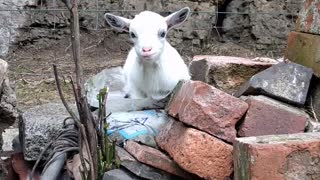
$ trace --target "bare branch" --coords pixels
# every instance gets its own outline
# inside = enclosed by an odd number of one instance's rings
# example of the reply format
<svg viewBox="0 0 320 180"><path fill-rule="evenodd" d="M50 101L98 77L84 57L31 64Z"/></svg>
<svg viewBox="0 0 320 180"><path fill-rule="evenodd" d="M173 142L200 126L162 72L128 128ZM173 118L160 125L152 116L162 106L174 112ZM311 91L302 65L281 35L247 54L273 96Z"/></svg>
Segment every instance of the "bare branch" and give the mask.
<svg viewBox="0 0 320 180"><path fill-rule="evenodd" d="M91 159L90 164L91 162L91 179L94 180L97 178L98 170L98 145L97 132L95 128L92 114L90 111L86 96L83 80L83 72L82 67L80 61L80 34L79 21L78 4L78 0L63 0L67 7L70 12L71 18L70 17L71 25L70 23L71 37L72 51L74 63L75 63L76 85L77 86L73 87L77 103L77 107L79 112L80 121L83 125L84 128L80 130L86 129L84 134L83 132L85 142L89 147L88 151L90 155L89 156ZM88 138L86 134L91 134Z"/></svg>
<svg viewBox="0 0 320 180"><path fill-rule="evenodd" d="M55 79L60 98L65 107L69 113L75 121L80 132L79 135L79 152L81 163L84 169L86 175L88 171L86 167L82 150L83 150L82 145L82 139L84 139L84 143L86 147L88 153L88 155L90 151L86 137L86 133L84 129L83 131L83 126L80 122L78 118L73 112L68 105L65 99L62 91L61 88L60 82L58 77L58 73L56 65L53 65ZM91 168L93 168L92 159L91 160L89 155L89 160ZM74 89L74 91L75 99L77 99L77 95L75 91ZM74 88L74 84L71 77L71 79L72 87ZM78 102L77 105L78 107ZM78 110L79 112L79 109Z"/></svg>
<svg viewBox="0 0 320 180"><path fill-rule="evenodd" d="M317 119L317 114L315 112L313 102L312 96L310 99L311 104L310 102L311 110L311 111L315 120L318 122L319 122L318 117Z"/></svg>
<svg viewBox="0 0 320 180"><path fill-rule="evenodd" d="M79 119L71 109L65 99L61 89L61 85L58 77L58 73L57 68L55 64L53 64L53 67L55 79L57 87L58 92L61 100L66 109L71 116L74 120L79 122Z"/></svg>
<svg viewBox="0 0 320 180"><path fill-rule="evenodd" d="M108 91L107 91L103 98L102 105L101 103L100 116L99 114L100 120L99 118L100 126L100 137L101 149L103 154L106 154L105 149L105 133L104 122L106 113L106 109L105 107L107 100L108 95Z"/></svg>

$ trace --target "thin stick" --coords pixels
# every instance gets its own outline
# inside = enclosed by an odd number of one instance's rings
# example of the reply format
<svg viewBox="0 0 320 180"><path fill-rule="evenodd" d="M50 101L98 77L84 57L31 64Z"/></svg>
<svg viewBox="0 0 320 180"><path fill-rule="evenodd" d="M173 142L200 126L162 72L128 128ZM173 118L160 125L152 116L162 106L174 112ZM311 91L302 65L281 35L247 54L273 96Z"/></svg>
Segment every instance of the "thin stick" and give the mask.
<svg viewBox="0 0 320 180"><path fill-rule="evenodd" d="M75 65L76 72L76 82L78 93L79 99L80 101L79 106L81 110L79 113L80 113L80 119L81 121L84 125L87 134L90 134L88 141L90 142L89 146L90 148L91 156L93 161L93 165L92 172L95 180L97 176L98 167L97 169L98 164L97 137L96 129L94 128L93 119L92 115L89 109L86 96L85 95L85 90L83 82L83 72L82 67L80 63L80 41L79 16L77 6L78 1L77 0L73 0L72 4L72 8L70 9L71 13L71 22L72 28L71 26L72 38L71 36L72 41L73 57Z"/></svg>
<svg viewBox="0 0 320 180"><path fill-rule="evenodd" d="M79 130L80 134L79 139L80 149L79 154L81 162L82 165L84 169L85 175L88 175L88 170L85 164L83 152L82 145L82 139L85 139L84 141L87 152L91 152L87 150L90 148L87 145L85 137L86 137L85 132L82 128L82 125L79 121ZM70 78L70 82L72 85L72 87L78 111L79 113L80 111L79 102L79 98L77 93L73 79L70 75L69 78ZM90 163L91 168L93 167L92 164L93 163ZM90 159L89 162L91 162L92 161Z"/></svg>
<svg viewBox="0 0 320 180"><path fill-rule="evenodd" d="M79 102L80 104L79 100L79 97L77 93L75 85L72 77L70 76L69 75L70 82L72 86L73 91L75 100L76 102L78 112L80 111Z"/></svg>
<svg viewBox="0 0 320 180"><path fill-rule="evenodd" d="M316 121L319 122L318 117L317 119L317 114L315 112L313 104L313 100L311 96L310 102L311 101L310 107L311 105L311 111Z"/></svg>
<svg viewBox="0 0 320 180"><path fill-rule="evenodd" d="M97 152L98 147L97 134L96 130L94 126L93 117L90 111L87 100L84 86L83 81L83 72L82 67L80 61L80 34L79 21L78 4L78 0L63 0L70 12L71 17L70 20L71 39L73 59L75 64L76 84L76 89L79 102L78 103L80 122L83 123L86 133L86 134L90 134L89 139L85 136L84 137L89 143L90 150L88 151L89 155L92 159L91 177L92 180L96 179L98 172L98 150Z"/></svg>
<svg viewBox="0 0 320 180"><path fill-rule="evenodd" d="M100 116L100 120L99 118L100 124L100 130L101 146L102 154L106 155L105 148L105 133L104 122L106 111L105 105L107 100L108 95L108 91L107 91L103 99L103 101L101 105Z"/></svg>
<svg viewBox="0 0 320 180"><path fill-rule="evenodd" d="M85 132L85 128L84 128L83 124L81 124L80 129L83 135L84 135L84 139L83 137L84 141L85 147L88 153L89 162L91 169L90 168L91 180L93 179L91 178L96 178L95 175L95 173L93 169L94 166L92 156L90 156L90 151L89 144L87 140L88 138Z"/></svg>
<svg viewBox="0 0 320 180"><path fill-rule="evenodd" d="M88 171L85 165L85 163L82 150L82 138L84 139L84 143L86 147L88 154L89 161L91 168L93 168L93 164L92 159L90 156L90 150L88 145L86 133L84 129L83 130L83 126L80 122L78 118L73 112L68 105L63 95L60 83L58 76L58 73L56 65L53 65L55 79L60 98L65 107L69 113L75 121L81 133L78 134L80 134L79 139L79 152L81 163L83 167L86 174L87 174ZM77 95L75 92L75 97L77 100ZM92 179L94 177L92 173L91 176ZM73 84L73 81L72 82ZM78 103L77 104L78 106Z"/></svg>
<svg viewBox="0 0 320 180"><path fill-rule="evenodd" d="M61 100L63 104L68 112L76 122L78 121L79 123L79 119L78 118L71 109L65 99L61 89L61 85L58 77L58 73L57 68L55 64L53 64L53 67L55 79L58 92Z"/></svg>
<svg viewBox="0 0 320 180"><path fill-rule="evenodd" d="M33 180L33 178L35 170L43 156L46 151L51 145L53 142L51 142L47 144L41 152L40 155L39 155L37 160L33 167L31 172L29 176L29 179L32 180Z"/></svg>

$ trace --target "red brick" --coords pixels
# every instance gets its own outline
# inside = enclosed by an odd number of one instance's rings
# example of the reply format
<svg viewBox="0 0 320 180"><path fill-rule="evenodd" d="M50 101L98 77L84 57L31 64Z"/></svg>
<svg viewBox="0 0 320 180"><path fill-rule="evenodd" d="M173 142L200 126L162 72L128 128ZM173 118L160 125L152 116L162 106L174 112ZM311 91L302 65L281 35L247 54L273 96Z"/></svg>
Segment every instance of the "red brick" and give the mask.
<svg viewBox="0 0 320 180"><path fill-rule="evenodd" d="M320 55L319 51L320 47L320 37L319 35L315 35L304 33L295 32L291 32L288 37L288 41L287 46L285 53L285 58L297 63L313 69L314 73L319 77L320 77Z"/></svg>
<svg viewBox="0 0 320 180"><path fill-rule="evenodd" d="M162 129L156 138L158 145L163 149L168 152L171 157L179 164L179 166L186 170L203 178L208 179L224 179L228 177L232 174L233 170L232 151L232 146L206 133L192 128L188 128L183 125L183 123L171 119L167 125Z"/></svg>
<svg viewBox="0 0 320 180"><path fill-rule="evenodd" d="M125 149L133 156L139 161L146 164L151 166L165 171L178 176L186 178L188 177L188 173L183 170L169 157L160 151L156 149L143 145L141 145L133 141L128 141L125 145Z"/></svg>
<svg viewBox="0 0 320 180"><path fill-rule="evenodd" d="M217 56L203 55L195 56L190 64L190 72L193 80L203 81L204 82L210 84L219 89L231 94L237 90L240 86L251 78L255 74L266 69L272 65L277 63L277 61L272 59L266 58L259 58L253 59L236 57L226 56Z"/></svg>
<svg viewBox="0 0 320 180"><path fill-rule="evenodd" d="M298 133L300 134L260 136L258 137L238 138L234 145L234 156L235 180L242 180L246 179L257 180L282 180L287 179L289 180L320 179L320 133Z"/></svg>
<svg viewBox="0 0 320 180"><path fill-rule="evenodd" d="M296 25L296 31L304 32L309 33L316 34L320 34L320 29L319 25L320 21L320 8L319 10L320 5L320 1L318 0L305 0L305 4L304 5L299 13L299 16Z"/></svg>
<svg viewBox="0 0 320 180"><path fill-rule="evenodd" d="M246 136L244 137L253 136L267 135L278 134L286 134L304 132L305 127L307 121L309 117L304 111L264 96L249 96L246 101L249 105L249 108L244 119L244 122L241 124L238 132L239 136Z"/></svg>
<svg viewBox="0 0 320 180"><path fill-rule="evenodd" d="M117 157L120 161L121 166L125 168L130 171L137 176L144 179L154 179L169 180L178 177L171 174L161 170L147 165L138 161L130 154L124 149L120 147L116 146L116 153Z"/></svg>
<svg viewBox="0 0 320 180"><path fill-rule="evenodd" d="M247 110L248 106L244 101L232 96L205 83L198 81L184 81L184 83L179 83L174 91L174 95L171 98L166 109L168 113L172 116L177 118L181 121L187 124L209 133L210 134L227 141L231 142L235 139L236 135L235 125L241 118Z"/></svg>
<svg viewBox="0 0 320 180"><path fill-rule="evenodd" d="M20 153L16 153L11 155L11 161L12 167L14 171L19 177L19 179L24 180L29 179L30 175L30 168L29 164L24 158L24 156L22 152ZM40 177L39 172L36 171L32 179L35 180L40 180Z"/></svg>

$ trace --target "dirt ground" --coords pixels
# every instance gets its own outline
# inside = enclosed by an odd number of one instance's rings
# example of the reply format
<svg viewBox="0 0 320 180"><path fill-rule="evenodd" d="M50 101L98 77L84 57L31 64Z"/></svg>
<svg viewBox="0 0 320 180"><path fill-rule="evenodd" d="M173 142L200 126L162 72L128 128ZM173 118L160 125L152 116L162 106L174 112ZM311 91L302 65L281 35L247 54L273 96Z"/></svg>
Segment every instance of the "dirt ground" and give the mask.
<svg viewBox="0 0 320 180"><path fill-rule="evenodd" d="M53 73L52 64L57 64L60 73L63 89L68 100L73 102L72 90L68 76L74 74L74 66L71 54L71 46L69 36L65 35L64 37L57 39L48 39L44 38L31 42L16 45L11 49L15 49L5 59L9 64L10 74L10 79L15 85L18 104L19 109L23 111L28 108L37 105L50 102L55 102L60 101L56 88ZM123 65L127 53L132 44L127 40L126 36L115 37L111 36L107 37L102 33L97 33L81 32L81 59L83 67L85 79L99 72L103 69ZM264 56L259 52L244 48L232 43L220 43L216 42L201 52L187 48L178 49L188 64L194 55L201 54L222 55L226 55L244 57L251 57Z"/></svg>

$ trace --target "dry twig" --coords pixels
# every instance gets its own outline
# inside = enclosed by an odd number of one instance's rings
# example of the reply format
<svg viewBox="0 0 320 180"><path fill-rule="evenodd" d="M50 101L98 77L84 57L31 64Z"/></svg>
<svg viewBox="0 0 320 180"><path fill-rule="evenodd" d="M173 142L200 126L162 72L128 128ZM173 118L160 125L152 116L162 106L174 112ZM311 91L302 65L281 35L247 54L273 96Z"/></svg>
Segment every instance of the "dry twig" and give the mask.
<svg viewBox="0 0 320 180"><path fill-rule="evenodd" d="M83 143L82 139L84 139L84 142L87 152L91 152L90 151L86 137L86 133L78 117L76 116L68 105L63 95L60 83L57 69L56 65L53 65L55 79L60 98L66 109L75 121L80 132L79 135L79 152L81 163L83 167L86 174L87 174L88 171L85 165L85 161L83 156L82 147L82 143ZM74 84L72 79L71 77L70 81L72 85L74 92L74 94L76 101L77 102L78 97L76 93ZM90 165L92 168L92 163L89 155L89 159ZM78 103L76 103L77 105L78 107ZM79 109L78 110L79 112Z"/></svg>
<svg viewBox="0 0 320 180"><path fill-rule="evenodd" d="M87 100L83 80L83 72L82 67L80 61L80 34L79 21L78 4L78 0L63 0L67 7L70 12L71 18L71 28L70 26L71 34L71 39L73 59L75 64L76 84L74 89L76 97L77 103L78 112L79 112L80 121L82 124L80 129L85 129L84 138L84 144L88 143L89 149L88 149L91 167L91 179L94 180L97 178L98 166L98 145L97 134L96 130L94 126L93 117L90 111ZM91 134L87 138L86 134Z"/></svg>
<svg viewBox="0 0 320 180"><path fill-rule="evenodd" d="M315 122L319 122L318 117L317 119L317 114L316 114L314 109L313 100L311 96L310 101L311 111L315 120L317 121Z"/></svg>

